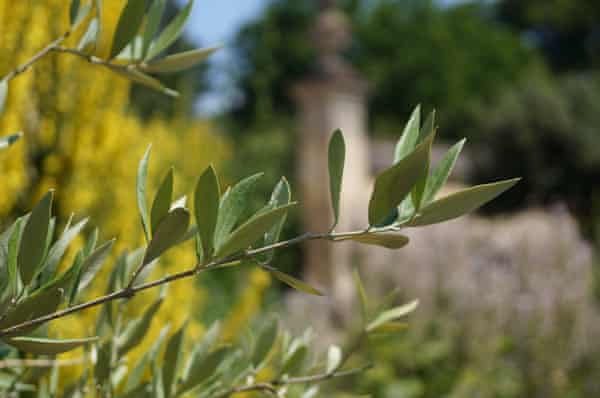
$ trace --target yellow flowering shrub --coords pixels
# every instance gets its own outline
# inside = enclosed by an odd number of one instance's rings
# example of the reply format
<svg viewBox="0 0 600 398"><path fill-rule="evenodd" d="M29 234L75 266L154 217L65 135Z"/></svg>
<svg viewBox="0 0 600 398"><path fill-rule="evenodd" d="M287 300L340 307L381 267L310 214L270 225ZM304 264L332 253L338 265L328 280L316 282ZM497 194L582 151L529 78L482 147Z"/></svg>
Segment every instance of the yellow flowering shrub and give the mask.
<svg viewBox="0 0 600 398"><path fill-rule="evenodd" d="M130 82L102 68L65 54L51 54L28 71L11 81L6 110L0 118L1 135L23 130L24 138L9 150L0 152L0 165L3 193L0 197L0 213L6 217L30 207L47 189L56 188L56 211L62 221L72 213L91 216L91 224L100 227L101 240L117 237L113 258L126 248L136 248L144 242L135 200L135 183L137 164L148 144L153 143L149 180L150 192L154 192L164 172L172 164L175 168L175 196L190 194L197 175L210 163L219 163L228 156L228 147L223 138L215 134L208 122L182 119L165 121L158 118L145 122L128 111ZM63 0L20 1L0 0L0 76L15 68L68 28L68 3ZM131 352L133 359L145 352L163 325L170 323L173 330L199 313L203 300L202 291L192 279L173 283L144 343ZM241 295L240 306L232 312L227 334L233 336L242 323L258 311L262 293L269 284L269 278L257 271ZM88 335L92 332L98 310L91 310L61 320L59 325L50 325L53 332L65 337ZM107 54L118 16L125 2L121 0L103 1L101 37L96 53L100 56ZM176 272L192 266L196 260L191 243L171 250L155 271L155 275ZM137 295L126 308L133 315L142 311L153 301L158 292L153 290ZM103 295L109 270L96 277L89 296ZM202 333L202 324L191 322L187 335L193 339ZM81 245L81 240L71 247L69 259ZM71 40L75 43L82 32L75 32ZM71 357L81 355L79 350L65 355Z"/></svg>

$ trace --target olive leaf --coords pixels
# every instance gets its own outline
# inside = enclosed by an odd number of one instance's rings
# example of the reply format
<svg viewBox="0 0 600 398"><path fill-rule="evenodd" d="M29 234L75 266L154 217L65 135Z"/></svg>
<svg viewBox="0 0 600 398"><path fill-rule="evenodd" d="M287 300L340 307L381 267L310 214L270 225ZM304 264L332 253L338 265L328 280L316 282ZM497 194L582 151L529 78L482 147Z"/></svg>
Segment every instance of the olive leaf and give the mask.
<svg viewBox="0 0 600 398"><path fill-rule="evenodd" d="M385 311L380 314L367 326L366 331L371 332L383 325L396 320L407 315L415 310L419 303L418 299L398 307Z"/></svg>
<svg viewBox="0 0 600 398"><path fill-rule="evenodd" d="M137 174L136 188L137 204L141 219L143 229L147 240L150 240L150 220L147 203L147 179L149 158L152 146L153 145L149 145L139 164Z"/></svg>
<svg viewBox="0 0 600 398"><path fill-rule="evenodd" d="M420 117L421 109L420 105L417 105L411 115L395 148L394 155L394 164L396 164L414 150L418 142L420 130Z"/></svg>
<svg viewBox="0 0 600 398"><path fill-rule="evenodd" d="M186 233L188 228L190 215L186 209L182 208L175 208L166 215L158 226L147 248L142 264L144 266L150 263L161 255L167 250L177 244Z"/></svg>
<svg viewBox="0 0 600 398"><path fill-rule="evenodd" d="M282 177L273 190L269 203L272 209L289 204L291 201L291 190L288 182L286 178ZM265 233L264 240L264 245L270 245L275 243L278 241L287 217L286 213L270 230ZM274 249L263 254L260 261L267 263L273 259L274 255Z"/></svg>
<svg viewBox="0 0 600 398"><path fill-rule="evenodd" d="M177 395L181 395L196 387L205 381L214 374L219 366L230 351L230 346L224 346L217 349L206 356L203 361L194 361L188 373L188 377L183 380L181 384L178 385L177 391Z"/></svg>
<svg viewBox="0 0 600 398"><path fill-rule="evenodd" d="M170 168L168 172L162 181L155 195L150 213L151 229L153 235L156 231L157 227L167 214L169 212L172 200L173 190L173 168Z"/></svg>
<svg viewBox="0 0 600 398"><path fill-rule="evenodd" d="M252 217L230 234L220 247L217 247L215 257L219 258L228 256L240 250L246 249L258 240L274 226L280 222L290 208L296 205L296 203L289 203L289 204L270 210L258 213Z"/></svg>
<svg viewBox="0 0 600 398"><path fill-rule="evenodd" d="M271 268L267 268L272 275L280 281L297 290L308 294L320 296L324 296L324 294L315 288L298 279L277 270Z"/></svg>
<svg viewBox="0 0 600 398"><path fill-rule="evenodd" d="M51 216L51 210L53 198L53 191L49 191L41 200L32 211L27 223L25 224L20 242L18 258L18 266L22 281L27 286L32 280L42 263L45 253L45 245L39 243L47 241Z"/></svg>
<svg viewBox="0 0 600 398"><path fill-rule="evenodd" d="M410 192L413 187L426 172L428 166L431 143L434 135L430 135L425 141L420 144L409 154L393 166L379 174L376 178L374 187L369 204L369 223L374 226L382 223Z"/></svg>
<svg viewBox="0 0 600 398"><path fill-rule="evenodd" d="M143 35L142 48L142 58L146 57L152 41L154 37L158 31L160 24L165 8L166 4L166 0L154 0L149 10L145 27Z"/></svg>
<svg viewBox="0 0 600 398"><path fill-rule="evenodd" d="M112 48L110 54L110 58L113 58L119 54L131 41L134 38L143 22L146 6L146 0L128 0L119 18L113 39Z"/></svg>
<svg viewBox="0 0 600 398"><path fill-rule="evenodd" d="M279 323L277 319L273 318L263 327L263 329L259 335L252 354L251 361L255 368L258 368L267 357L271 351L276 341L278 335L279 329Z"/></svg>
<svg viewBox="0 0 600 398"><path fill-rule="evenodd" d="M220 48L218 47L209 47L211 48L196 49L178 53L155 60L141 66L142 70L149 73L173 73L188 69L206 60L212 54Z"/></svg>
<svg viewBox="0 0 600 398"><path fill-rule="evenodd" d="M159 35L157 39L153 41L146 57L147 60L154 58L167 48L181 36L184 26L191 12L195 0L189 0L188 2L181 10L178 14Z"/></svg>
<svg viewBox="0 0 600 398"><path fill-rule="evenodd" d="M5 329L49 314L55 312L58 308L64 295L64 289L44 289L24 298L23 300L17 303L15 307L0 320L0 329ZM22 335L38 327L38 325L21 329L13 335Z"/></svg>
<svg viewBox="0 0 600 398"><path fill-rule="evenodd" d="M336 227L339 218L340 204L340 196L341 192L346 150L344 138L341 130L336 130L330 138L328 150L328 160L329 178L331 202L334 217L334 221L331 228L332 230Z"/></svg>
<svg viewBox="0 0 600 398"><path fill-rule="evenodd" d="M365 233L363 234L355 235L339 238L334 241L343 241L350 240L361 243L366 244L379 246L384 247L390 249L397 249L401 248L405 246L409 243L409 238L403 235L395 233Z"/></svg>
<svg viewBox="0 0 600 398"><path fill-rule="evenodd" d="M466 139L463 139L449 149L432 172L431 176L427 181L423 200L424 204L427 204L434 200L436 195L445 184L449 177L453 169L465 143Z"/></svg>
<svg viewBox="0 0 600 398"><path fill-rule="evenodd" d="M10 345L22 351L38 355L55 355L69 351L92 342L97 341L97 337L77 339L65 339L61 340L32 337L14 337L5 341Z"/></svg>
<svg viewBox="0 0 600 398"><path fill-rule="evenodd" d="M199 234L203 257L207 260L212 257L215 232L219 210L220 190L219 181L214 169L211 164L203 173L200 177L196 185L194 200L194 213Z"/></svg>
<svg viewBox="0 0 600 398"><path fill-rule="evenodd" d="M182 352L183 348L184 336L187 324L184 324L168 341L165 352L163 361L166 366L163 367L162 376L164 386L165 396L170 397L173 390L174 392L177 371L182 358Z"/></svg>
<svg viewBox="0 0 600 398"><path fill-rule="evenodd" d="M94 250L90 255L85 258L81 268L81 272L79 280L78 291L81 291L87 287L93 280L96 275L97 274L108 257L115 241L115 238L106 242Z"/></svg>
<svg viewBox="0 0 600 398"><path fill-rule="evenodd" d="M450 220L461 216L478 208L496 197L516 184L521 178L506 180L493 183L479 185L460 191L437 200L422 208L419 214L410 222L409 226L419 226L428 225Z"/></svg>

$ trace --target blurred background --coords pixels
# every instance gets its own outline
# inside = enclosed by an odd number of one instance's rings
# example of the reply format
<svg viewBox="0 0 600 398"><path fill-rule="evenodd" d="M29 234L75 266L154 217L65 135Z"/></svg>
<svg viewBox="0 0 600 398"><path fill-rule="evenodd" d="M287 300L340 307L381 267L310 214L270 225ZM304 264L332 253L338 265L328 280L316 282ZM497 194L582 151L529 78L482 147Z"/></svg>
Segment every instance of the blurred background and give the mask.
<svg viewBox="0 0 600 398"><path fill-rule="evenodd" d="M197 336L208 322L223 316L231 338L271 311L281 312L291 328L313 326L324 341L343 340L354 319L354 292L348 275L357 265L374 297L399 287L402 299L420 298L422 304L407 331L362 350L356 360L373 360L378 366L364 375L338 382L324 396L341 397L364 394L384 398L491 397L600 397L600 73L600 2L593 0L338 0L203 0L196 3L185 36L173 50L218 44L225 46L208 64L167 78L165 83L183 93L176 101L67 57L51 57L12 84L7 113L0 119L0 131L24 130L26 139L0 155L3 184L0 211L7 220L25 211L48 187L57 187L57 209L63 223L72 211L90 215L105 239L118 235L121 249L142 243L135 209L134 184L136 164L148 142L155 143L150 175L155 188L167 166L175 164L178 193L190 194L196 174L213 162L227 183L262 170L266 172L256 193L256 207L263 203L281 175L288 176L303 209L293 216L286 231L287 238L304 230L326 229L330 212L326 188L326 142L334 128L343 127L348 141L348 164L344 178L341 229L364 226L368 191L374 174L391 162L393 147L414 107L419 103L426 114L435 108L439 128L436 154L465 136L468 144L448 189L522 175L521 183L475 215L442 225L408 232L413 243L399 252L313 244L278 253L275 265L302 277L330 292L321 302L292 294L258 270L218 272L196 282L181 282L158 322L182 323L192 313ZM27 58L64 29L67 11L62 0L19 2L0 0L0 76ZM159 272L183 268L193 261L193 249L173 251ZM103 20L108 32L114 28L123 0L106 0ZM86 322L73 318L72 334L79 335ZM169 2L172 17L184 1Z"/></svg>

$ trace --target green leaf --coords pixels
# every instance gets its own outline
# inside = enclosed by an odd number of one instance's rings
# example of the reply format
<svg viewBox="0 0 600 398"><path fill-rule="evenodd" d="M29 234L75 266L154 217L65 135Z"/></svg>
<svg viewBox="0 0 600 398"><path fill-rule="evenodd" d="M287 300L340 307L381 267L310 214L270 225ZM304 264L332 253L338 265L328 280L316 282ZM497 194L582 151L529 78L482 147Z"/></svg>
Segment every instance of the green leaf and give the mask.
<svg viewBox="0 0 600 398"><path fill-rule="evenodd" d="M290 208L296 205L294 202L265 212L256 214L230 234L226 241L221 246L216 249L215 257L220 258L230 255L240 250L246 249L258 240L273 227L280 222Z"/></svg>
<svg viewBox="0 0 600 398"><path fill-rule="evenodd" d="M420 112L421 108L418 104L413 111L409 120L406 125L400 138L395 148L394 165L411 153L416 146L418 142L420 130Z"/></svg>
<svg viewBox="0 0 600 398"><path fill-rule="evenodd" d="M215 321L209 328L204 335L200 344L196 344L187 362L183 372L183 381L189 381L192 376L192 372L201 367L207 355L217 342L219 338L221 330L221 324L219 321Z"/></svg>
<svg viewBox="0 0 600 398"><path fill-rule="evenodd" d="M432 146L436 131L434 129L425 141L429 143L429 148L427 152L427 161L424 172L420 179L416 183L411 192L412 203L415 211L418 211L421 207L427 182L429 178L429 172L431 160L431 154Z"/></svg>
<svg viewBox="0 0 600 398"><path fill-rule="evenodd" d="M89 53L94 50L98 39L100 30L99 23L99 18L97 17L92 19L87 28L85 33L81 38L77 46L78 50L85 53Z"/></svg>
<svg viewBox="0 0 600 398"><path fill-rule="evenodd" d="M70 20L71 25L74 25L76 21L77 17L79 13L80 4L80 0L71 0L70 8L69 12Z"/></svg>
<svg viewBox="0 0 600 398"><path fill-rule="evenodd" d="M449 149L433 171L430 178L427 181L423 201L425 205L434 200L436 195L445 184L451 173L461 152L466 140L463 139Z"/></svg>
<svg viewBox="0 0 600 398"><path fill-rule="evenodd" d="M277 319L271 319L265 326L261 332L258 338L252 354L251 362L255 368L259 368L268 355L271 351L276 341L278 335L279 327L279 323Z"/></svg>
<svg viewBox="0 0 600 398"><path fill-rule="evenodd" d="M108 257L115 241L115 239L106 242L91 253L85 260L81 268L81 274L79 282L78 291L81 291L87 287L92 281L101 268L105 261Z"/></svg>
<svg viewBox="0 0 600 398"><path fill-rule="evenodd" d="M220 190L219 181L214 169L211 164L203 173L200 177L195 188L194 203L194 212L204 258L207 262L212 257L215 232L219 210Z"/></svg>
<svg viewBox="0 0 600 398"><path fill-rule="evenodd" d="M96 226L88 238L82 250L83 255L86 257L90 255L96 247L96 246L98 239L99 234L99 230Z"/></svg>
<svg viewBox="0 0 600 398"><path fill-rule="evenodd" d="M66 228L57 241L51 247L44 265L44 271L51 275L55 273L58 265L68 247L74 238L78 235L88 222L87 217L72 227Z"/></svg>
<svg viewBox="0 0 600 398"><path fill-rule="evenodd" d="M335 345L329 347L327 358L327 365L326 370L327 374L332 374L337 371L342 361L343 357L341 348Z"/></svg>
<svg viewBox="0 0 600 398"><path fill-rule="evenodd" d="M149 73L172 73L182 71L191 68L204 61L217 50L220 48L218 47L211 47L209 48L197 49L178 53L173 55L170 55L160 59L155 60L141 66L142 70Z"/></svg>
<svg viewBox="0 0 600 398"><path fill-rule="evenodd" d="M30 217L25 225L20 243L18 258L18 265L22 281L26 287L29 284L41 265L45 255L45 246L42 242L46 242L50 223L53 195L53 191L49 191L41 200L32 211Z"/></svg>
<svg viewBox="0 0 600 398"><path fill-rule="evenodd" d="M166 49L179 38L183 31L186 22L191 12L195 0L189 0L187 4L160 34L156 40L152 43L146 59L152 59L158 55L164 50Z"/></svg>
<svg viewBox="0 0 600 398"><path fill-rule="evenodd" d="M2 137L0 137L0 149L3 149L7 148L17 142L23 135L20 131L19 133L17 133Z"/></svg>
<svg viewBox="0 0 600 398"><path fill-rule="evenodd" d="M334 221L331 229L333 230L337 225L339 217L340 196L341 192L346 150L344 138L342 133L340 130L336 130L329 141L328 154L329 181L330 187L331 203L333 209Z"/></svg>
<svg viewBox="0 0 600 398"><path fill-rule="evenodd" d="M19 293L22 287L18 270L17 260L19 244L22 232L23 218L19 218L15 223L10 236L8 244L8 264L7 262L9 281L9 287L11 291L11 297L16 297Z"/></svg>
<svg viewBox="0 0 600 398"><path fill-rule="evenodd" d="M147 333L150 327L152 319L162 304L163 299L162 294L145 312L141 317L136 319L128 324L122 334L119 335L116 339L116 343L118 348L119 356L123 356L130 350L138 345Z"/></svg>
<svg viewBox="0 0 600 398"><path fill-rule="evenodd" d="M151 213L151 228L152 234L154 234L160 223L169 212L173 193L173 168L170 168L157 191L152 204Z"/></svg>
<svg viewBox="0 0 600 398"><path fill-rule="evenodd" d="M113 58L119 54L136 35L143 21L146 7L146 0L127 0L126 4L119 18L113 39L112 47L110 55L110 58Z"/></svg>
<svg viewBox="0 0 600 398"><path fill-rule="evenodd" d="M356 289L358 293L361 310L361 312L363 323L367 322L369 314L369 306L368 299L358 268L355 268L353 272L353 277L355 284Z"/></svg>
<svg viewBox="0 0 600 398"><path fill-rule="evenodd" d="M141 383L145 375L148 363L155 361L159 351L168 333L170 326L166 325L161 330L157 339L150 348L138 362L128 375L125 391L129 392L136 389Z"/></svg>
<svg viewBox="0 0 600 398"><path fill-rule="evenodd" d="M167 214L157 228L146 250L142 266L144 266L156 259L167 250L177 244L187 232L190 216L189 212L185 209L181 208L177 208L167 213Z"/></svg>
<svg viewBox="0 0 600 398"><path fill-rule="evenodd" d="M83 264L84 256L82 251L80 249L76 255L71 268L76 272L76 276L71 288L68 293L68 300L69 306L75 301L79 287L80 282L81 278L81 268Z"/></svg>
<svg viewBox="0 0 600 398"><path fill-rule="evenodd" d="M291 191L287 178L283 177L281 179L275 187L270 198L269 205L273 208L277 208L291 203ZM275 243L278 241L287 217L287 213L270 230L265 233L264 242L265 245L270 245ZM274 254L274 249L263 254L262 261L266 263L272 261Z"/></svg>
<svg viewBox="0 0 600 398"><path fill-rule="evenodd" d="M283 375L293 375L300 371L304 366L308 353L308 348L303 342L299 340L295 340L292 344L292 346L283 361L280 373Z"/></svg>
<svg viewBox="0 0 600 398"><path fill-rule="evenodd" d="M0 81L0 112L1 114L4 110L4 109L8 95L8 81L7 81L3 79L1 80Z"/></svg>
<svg viewBox="0 0 600 398"><path fill-rule="evenodd" d="M377 329L381 326L390 322L396 321L398 319L405 316L413 311L417 308L418 304L418 300L414 300L414 301L398 307L385 311L380 314L367 326L366 331L369 332L373 331Z"/></svg>
<svg viewBox="0 0 600 398"><path fill-rule="evenodd" d="M436 111L432 110L429 114L422 126L420 130L419 141L420 142L426 137L433 133L436 129L435 121L436 117Z"/></svg>
<svg viewBox="0 0 600 398"><path fill-rule="evenodd" d="M388 322L372 330L371 333L386 334L395 334L400 332L404 332L408 328L408 324L407 323L397 322Z"/></svg>
<svg viewBox="0 0 600 398"><path fill-rule="evenodd" d="M414 151L403 158L393 166L379 174L376 178L374 188L369 203L369 223L374 226L379 224L385 220L388 216L402 201L407 196L418 181L426 172L428 166L431 143L434 135L430 135L425 141L417 146Z"/></svg>
<svg viewBox="0 0 600 398"><path fill-rule="evenodd" d="M150 223L147 202L147 180L149 157L152 146L150 144L138 166L136 186L137 202L143 228L147 241L150 241Z"/></svg>
<svg viewBox="0 0 600 398"><path fill-rule="evenodd" d="M167 398L164 382L163 377L163 373L162 373L157 361L153 362L152 374L153 394L154 398Z"/></svg>
<svg viewBox="0 0 600 398"><path fill-rule="evenodd" d="M105 341L99 348L98 346L96 365L95 363L94 372L95 384L100 386L109 378L111 370L112 345L112 341Z"/></svg>
<svg viewBox="0 0 600 398"><path fill-rule="evenodd" d="M218 348L207 356L203 361L194 361L191 369L190 367L188 377L177 387L177 395L183 394L201 384L214 374L221 363L230 351L230 347L225 346L225 347Z"/></svg>
<svg viewBox="0 0 600 398"><path fill-rule="evenodd" d="M154 37L158 31L160 24L165 8L166 4L166 0L154 0L149 10L148 14L145 28L143 36L142 51L142 58L146 57L152 41Z"/></svg>
<svg viewBox="0 0 600 398"><path fill-rule="evenodd" d="M169 340L167 344L163 362L164 363L162 375L165 393L165 397L170 397L175 388L176 376L182 357L183 344L184 340L184 334L186 327L185 323Z"/></svg>
<svg viewBox="0 0 600 398"><path fill-rule="evenodd" d="M221 200L215 230L215 239L214 243L215 247L220 247L226 239L245 211L250 200L257 187L257 180L262 177L263 173L259 173L243 179L224 194Z"/></svg>
<svg viewBox="0 0 600 398"><path fill-rule="evenodd" d="M68 339L60 340L43 338L27 337L14 337L16 338L7 339L7 343L16 348L22 351L38 355L55 355L76 349L81 346L92 342L97 341L97 337L77 339Z"/></svg>
<svg viewBox="0 0 600 398"><path fill-rule="evenodd" d="M64 294L64 289L45 289L32 294L21 301L14 307L12 311L8 312L0 322L0 329L4 329L47 315L56 311L60 304ZM29 327L21 330L14 334L19 335L25 334L39 326Z"/></svg>
<svg viewBox="0 0 600 398"><path fill-rule="evenodd" d="M297 290L308 294L320 296L324 296L324 294L315 288L287 274L281 272L274 269L269 269L272 275L282 282Z"/></svg>
<svg viewBox="0 0 600 398"><path fill-rule="evenodd" d="M375 245L383 247L390 249L397 249L401 248L405 246L409 243L409 238L403 235L395 233L367 233L363 234L351 236L340 238L335 241L343 241L350 240L364 244Z"/></svg>
<svg viewBox="0 0 600 398"><path fill-rule="evenodd" d="M158 80L146 74L135 68L131 67L127 67L119 65L114 65L108 66L111 70L121 75L134 82L144 85L157 91L172 97L178 97L179 93L165 86Z"/></svg>
<svg viewBox="0 0 600 398"><path fill-rule="evenodd" d="M412 226L420 226L434 224L453 219L461 216L478 208L496 197L516 184L521 178L515 178L498 182L480 185L472 187L437 200L422 208L420 212L409 225Z"/></svg>

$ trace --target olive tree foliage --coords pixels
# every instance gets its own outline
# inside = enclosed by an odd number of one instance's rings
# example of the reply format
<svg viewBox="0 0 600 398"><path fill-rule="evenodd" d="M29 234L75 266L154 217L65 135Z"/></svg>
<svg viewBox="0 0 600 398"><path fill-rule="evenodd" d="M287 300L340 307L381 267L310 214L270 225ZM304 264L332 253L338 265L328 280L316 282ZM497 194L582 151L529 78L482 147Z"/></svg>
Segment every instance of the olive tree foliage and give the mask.
<svg viewBox="0 0 600 398"><path fill-rule="evenodd" d="M287 216L297 206L286 178L281 178L263 207L248 218L249 196L262 174L252 175L224 190L212 165L202 172L193 191L191 211L186 197L173 198L173 172L169 169L156 192L149 193L146 184L151 147L140 161L135 188L142 230L146 239L146 245L120 254L114 262L104 295L90 299L84 293L110 257L114 241L98 242L98 232L92 233L69 265L64 253L89 222L86 218L76 221L72 215L61 232L52 213L53 191L48 191L30 212L17 219L0 236L0 339L8 349L4 356L0 388L7 395L33 391L40 397L57 396L61 363L55 356L83 346L86 358L80 379L60 392L63 396L175 397L187 394L202 397L227 397L239 392L258 391L267 395L309 398L318 395L318 383L365 371L371 364L348 368L348 358L373 335L400 331L406 326L398 321L416 308L417 300L394 308L389 304L375 305L368 299L357 271L354 276L363 312L348 347L331 346L324 352L316 352L310 332L296 338L281 329L277 318L272 318L233 345L223 341L218 321L188 350L184 350L186 325L172 332L166 324L150 350L136 362L128 361L128 353L140 343L168 291L167 286L172 281L194 277L226 267L258 266L280 281L306 294L323 295L321 291L271 265L276 251L309 240L326 240L334 244L348 240L395 250L410 242L401 229L433 224L456 218L486 203L516 183L516 179L476 186L439 199L437 195L451 172L465 141L458 142L434 168L430 164L431 147L437 130L433 113L421 124L420 107L416 108L397 144L394 164L376 177L368 209L368 224L358 231L336 231L346 153L342 131L333 132L329 146L329 176L333 222L329 230L309 232L285 241L279 238ZM194 1L190 1L161 32L157 31L166 0L155 0L147 8L145 0L128 0L122 12L114 36L110 56L106 60L92 54L100 29L100 0L83 4L76 0L70 4L71 26L64 34L0 80L0 112L11 81L51 52L73 55L169 95L177 95L152 75L183 70L202 62L215 48L201 49L161 57L161 53L173 43L181 33ZM100 307L94 335L65 340L48 337L47 323L63 317L95 307ZM184 271L149 280L150 271L158 264L164 252L191 239L195 241L196 262ZM128 300L140 292L155 288L158 292L155 300L139 318L130 318L125 310ZM76 48L62 46L66 38L83 24L84 35ZM0 146L5 149L21 137L19 133L3 136ZM273 372L270 380L257 381L255 375L266 366ZM28 366L41 363L49 363L48 369ZM41 369L51 373L43 379Z"/></svg>

